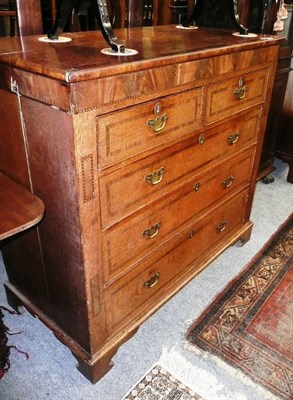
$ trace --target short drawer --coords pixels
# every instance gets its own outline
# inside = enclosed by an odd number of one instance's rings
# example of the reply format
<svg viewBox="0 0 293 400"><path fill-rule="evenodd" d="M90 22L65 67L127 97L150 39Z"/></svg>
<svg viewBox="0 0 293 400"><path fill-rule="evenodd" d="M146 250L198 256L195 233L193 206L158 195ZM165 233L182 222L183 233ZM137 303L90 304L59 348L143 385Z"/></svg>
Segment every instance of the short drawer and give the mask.
<svg viewBox="0 0 293 400"><path fill-rule="evenodd" d="M224 76L232 73L237 75L242 72L244 73L253 68L259 70L261 66L267 67L270 63L274 62L276 49L271 47L267 48L262 48L221 55L222 56L203 58L205 59L191 61L178 64L177 69L176 78L177 84L189 84L195 81L200 82L206 80L210 82L226 78Z"/></svg>
<svg viewBox="0 0 293 400"><path fill-rule="evenodd" d="M113 279L139 260L160 247L177 234L199 214L214 204L218 204L226 196L231 195L249 184L251 176L254 153L254 148L233 159L219 165L215 168L204 174L196 176L172 193L146 207L137 215L121 223L105 232L103 236L103 263L105 270L105 280L108 281Z"/></svg>
<svg viewBox="0 0 293 400"><path fill-rule="evenodd" d="M265 100L269 75L269 69L264 69L237 76L231 79L210 85L207 89L206 101L205 124L209 124L231 115L235 113L262 102Z"/></svg>
<svg viewBox="0 0 293 400"><path fill-rule="evenodd" d="M191 225L163 247L141 263L136 268L108 286L105 290L108 325L111 332L140 314L154 306L162 297L166 296L171 285L175 285L192 267L195 271L203 260L208 260L210 254L219 249L220 241L224 244L230 234L236 235L235 231L242 226L244 219L244 212L248 193L244 191L205 217Z"/></svg>
<svg viewBox="0 0 293 400"><path fill-rule="evenodd" d="M139 209L143 206L157 199L167 192L181 185L187 180L206 169L208 162L211 167L225 158L233 155L256 141L259 127L260 108L256 108L230 121L191 138L158 154L155 154L107 175L102 176L99 181L100 187L102 226L104 228Z"/></svg>
<svg viewBox="0 0 293 400"><path fill-rule="evenodd" d="M197 89L177 95L161 98L145 104L107 115L97 117L97 135L98 157L99 168L103 168L129 158L182 136L198 128L202 125L202 89Z"/></svg>

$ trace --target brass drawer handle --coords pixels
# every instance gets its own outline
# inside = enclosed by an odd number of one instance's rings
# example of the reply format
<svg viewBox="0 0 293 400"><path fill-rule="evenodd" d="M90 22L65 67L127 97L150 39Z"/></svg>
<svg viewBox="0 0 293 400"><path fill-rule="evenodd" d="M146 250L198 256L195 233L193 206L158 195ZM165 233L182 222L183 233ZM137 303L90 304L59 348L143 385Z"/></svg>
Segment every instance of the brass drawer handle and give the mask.
<svg viewBox="0 0 293 400"><path fill-rule="evenodd" d="M166 124L168 117L166 113L164 113L164 114L156 116L156 118L154 119L149 119L147 122L147 126L151 127L155 133L157 133L163 130Z"/></svg>
<svg viewBox="0 0 293 400"><path fill-rule="evenodd" d="M158 184L162 181L164 172L165 172L165 169L163 167L158 170L153 172L154 173L149 174L144 177L145 181L149 182L153 185L157 185Z"/></svg>
<svg viewBox="0 0 293 400"><path fill-rule="evenodd" d="M234 177L232 176L230 176L222 182L222 185L224 189L229 188L232 184L234 180Z"/></svg>
<svg viewBox="0 0 293 400"><path fill-rule="evenodd" d="M156 274L151 277L148 281L144 282L144 287L151 288L152 288L158 283L160 275L160 272L157 272Z"/></svg>
<svg viewBox="0 0 293 400"><path fill-rule="evenodd" d="M228 222L229 221L225 220L219 224L216 228L216 231L219 233L224 231L225 230L228 223Z"/></svg>
<svg viewBox="0 0 293 400"><path fill-rule="evenodd" d="M227 140L230 145L234 144L238 141L240 136L240 132L238 131L232 134L227 137Z"/></svg>
<svg viewBox="0 0 293 400"><path fill-rule="evenodd" d="M239 80L239 88L238 88L234 90L234 94L237 100L241 100L245 97L248 90L246 86L245 84L244 86L244 80L245 79L241 78Z"/></svg>
<svg viewBox="0 0 293 400"><path fill-rule="evenodd" d="M154 238L155 237L156 237L159 232L161 225L160 223L157 223L151 227L147 229L143 232L143 235L148 237L150 239Z"/></svg>
<svg viewBox="0 0 293 400"><path fill-rule="evenodd" d="M246 86L242 86L244 87L241 87L237 89L235 89L234 94L237 100L240 100L244 98L248 90Z"/></svg>

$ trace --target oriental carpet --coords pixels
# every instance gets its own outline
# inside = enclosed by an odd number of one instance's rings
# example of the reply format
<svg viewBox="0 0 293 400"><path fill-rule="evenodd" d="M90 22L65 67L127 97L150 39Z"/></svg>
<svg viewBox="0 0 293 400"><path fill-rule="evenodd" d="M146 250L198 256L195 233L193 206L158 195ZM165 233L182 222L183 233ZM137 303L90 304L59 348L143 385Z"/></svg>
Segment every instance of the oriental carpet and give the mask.
<svg viewBox="0 0 293 400"><path fill-rule="evenodd" d="M122 400L205 400L194 392L186 385L176 378L161 365L157 364L149 370L145 375L129 392Z"/></svg>
<svg viewBox="0 0 293 400"><path fill-rule="evenodd" d="M282 399L293 400L293 213L244 269L217 297L208 308L190 328L187 335L188 340L194 348L199 348L208 353L216 356L241 371L247 376Z"/></svg>

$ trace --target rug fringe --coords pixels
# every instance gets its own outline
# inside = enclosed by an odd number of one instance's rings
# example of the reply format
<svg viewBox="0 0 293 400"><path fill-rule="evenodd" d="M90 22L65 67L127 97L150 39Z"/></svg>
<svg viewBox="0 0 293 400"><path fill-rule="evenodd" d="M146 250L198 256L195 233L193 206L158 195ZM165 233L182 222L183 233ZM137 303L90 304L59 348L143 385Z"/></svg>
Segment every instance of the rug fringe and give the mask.
<svg viewBox="0 0 293 400"><path fill-rule="evenodd" d="M159 367L160 367L166 371L174 378L178 380L180 384L181 389L183 384L185 386L190 389L192 390L190 391L195 393L189 393L192 395L196 396L197 399L199 395L199 394L193 391L193 389L187 385L184 381L174 374L163 364L159 361L159 362L154 363L151 368L150 368L144 373L143 377L142 377L138 380L121 400L128 400L128 399L131 395L133 390L137 387L137 385L141 383L142 379L143 378L150 374L152 370L156 369ZM201 397L203 396L200 396L201 400L206 400Z"/></svg>
<svg viewBox="0 0 293 400"><path fill-rule="evenodd" d="M280 400L279 398L255 382L248 376L244 374L241 370L234 367L230 365L215 355L207 352L201 349L196 346L191 344L187 341L184 341L184 348L201 357L206 360L215 364L223 370L227 372L232 377L238 379L242 383L247 386L253 389L265 400ZM235 397L235 392L229 397L224 399L231 400L245 399L250 400L245 396L241 395L241 397ZM182 356L179 354L180 358Z"/></svg>

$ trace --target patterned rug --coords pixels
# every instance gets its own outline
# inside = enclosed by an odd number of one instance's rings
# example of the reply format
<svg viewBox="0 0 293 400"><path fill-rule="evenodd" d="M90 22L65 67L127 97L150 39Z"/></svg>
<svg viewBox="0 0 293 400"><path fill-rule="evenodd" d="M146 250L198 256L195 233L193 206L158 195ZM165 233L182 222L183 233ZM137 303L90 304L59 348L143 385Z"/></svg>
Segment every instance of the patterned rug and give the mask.
<svg viewBox="0 0 293 400"><path fill-rule="evenodd" d="M248 265L240 275L231 282L192 326L189 330L187 336L188 341L197 347L224 360L234 367L238 368L253 380L283 399L293 399L293 213Z"/></svg>
<svg viewBox="0 0 293 400"><path fill-rule="evenodd" d="M203 400L203 398L198 395L171 374L161 365L157 364L149 371L146 374L130 391L122 400Z"/></svg>

